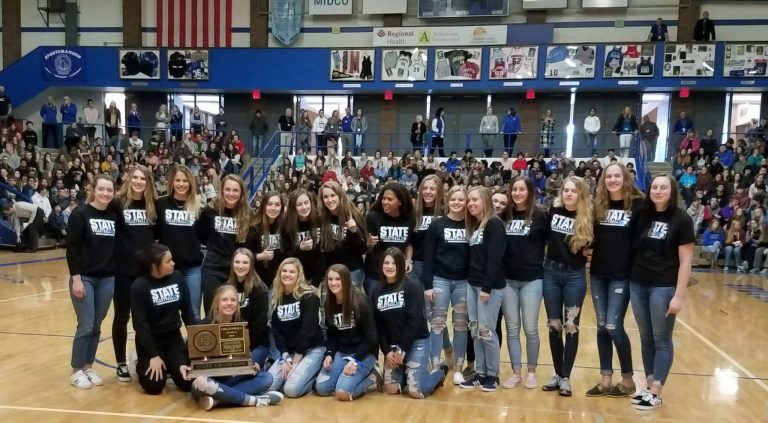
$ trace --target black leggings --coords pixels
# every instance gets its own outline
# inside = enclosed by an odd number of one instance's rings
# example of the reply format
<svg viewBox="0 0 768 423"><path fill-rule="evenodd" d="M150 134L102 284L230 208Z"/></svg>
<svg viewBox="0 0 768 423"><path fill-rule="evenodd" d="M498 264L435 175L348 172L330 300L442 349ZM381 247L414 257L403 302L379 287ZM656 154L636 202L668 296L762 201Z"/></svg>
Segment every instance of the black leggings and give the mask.
<svg viewBox="0 0 768 423"><path fill-rule="evenodd" d="M115 283L113 299L114 309L114 314L112 326L112 338L115 354L116 362L119 364L126 363L126 352L128 323L130 318L130 291L131 285L135 277L129 275L117 274L115 277Z"/></svg>
<svg viewBox="0 0 768 423"><path fill-rule="evenodd" d="M444 138L442 137L434 137L433 135L432 141L432 145L430 149L430 154L434 153L436 149L438 149L439 155L439 157L445 157L444 148Z"/></svg>
<svg viewBox="0 0 768 423"><path fill-rule="evenodd" d="M176 387L185 392L190 392L192 381L184 379L180 371L180 365L189 365L189 361L186 346L179 330L175 332L164 334L154 334L154 341L159 352L159 356L163 361L165 365L165 371L163 371L159 381L150 379L151 374L146 374L149 368L149 364L152 357L137 341L136 346L138 358L136 369L141 386L148 395L157 395L161 393L166 384L169 373Z"/></svg>

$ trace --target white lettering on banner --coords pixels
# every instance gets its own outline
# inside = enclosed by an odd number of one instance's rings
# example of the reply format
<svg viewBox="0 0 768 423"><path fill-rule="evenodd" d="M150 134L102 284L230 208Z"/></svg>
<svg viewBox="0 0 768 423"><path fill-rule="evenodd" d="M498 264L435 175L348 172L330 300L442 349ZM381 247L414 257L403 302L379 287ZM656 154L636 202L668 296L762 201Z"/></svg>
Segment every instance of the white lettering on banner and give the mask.
<svg viewBox="0 0 768 423"><path fill-rule="evenodd" d="M385 311L404 307L404 291L400 291L394 293L386 294L379 296L377 302L377 309L380 311Z"/></svg>
<svg viewBox="0 0 768 423"><path fill-rule="evenodd" d="M216 216L214 222L214 227L217 232L224 234L237 234L237 226L235 218L232 217Z"/></svg>
<svg viewBox="0 0 768 423"><path fill-rule="evenodd" d="M606 213L605 219L599 223L602 225L607 226L625 227L629 226L631 215L631 211L609 209Z"/></svg>
<svg viewBox="0 0 768 423"><path fill-rule="evenodd" d="M134 209L128 209L123 211L124 219L127 226L149 226L149 219L148 221L146 210Z"/></svg>
<svg viewBox="0 0 768 423"><path fill-rule="evenodd" d="M195 222L195 218L194 214L191 214L184 210L173 210L167 209L165 212L165 220L168 225L175 226L185 226L189 227L193 226Z"/></svg>
<svg viewBox="0 0 768 423"><path fill-rule="evenodd" d="M446 243L467 243L466 233L466 229L444 228L443 233L443 237Z"/></svg>
<svg viewBox="0 0 768 423"><path fill-rule="evenodd" d="M507 25L488 25L486 26L462 26L440 27L406 27L402 28L386 27L375 27L373 31L373 46L378 47L429 46L481 45L501 45L507 43Z"/></svg>
<svg viewBox="0 0 768 423"><path fill-rule="evenodd" d="M566 235L573 235L574 229L575 219L560 215L553 215L551 223L551 230L557 232L562 233Z"/></svg>
<svg viewBox="0 0 768 423"><path fill-rule="evenodd" d="M403 243L407 241L409 233L409 227L399 227L383 226L380 227L379 236L381 242L398 243Z"/></svg>
<svg viewBox="0 0 768 423"><path fill-rule="evenodd" d="M298 302L289 304L281 305L277 307L277 316L280 321L287 321L294 320L300 318L301 314L300 309L300 303Z"/></svg>
<svg viewBox="0 0 768 423"><path fill-rule="evenodd" d="M649 238L661 240L666 239L668 231L668 223L662 222L654 221L649 231L648 236Z"/></svg>
<svg viewBox="0 0 768 423"><path fill-rule="evenodd" d="M179 287L176 283L174 285L152 289L150 292L153 304L156 306L177 302L180 300L180 292Z"/></svg>
<svg viewBox="0 0 768 423"><path fill-rule="evenodd" d="M98 236L108 236L115 237L115 222L111 220L101 219L89 219L89 223L91 230L92 234Z"/></svg>
<svg viewBox="0 0 768 423"><path fill-rule="evenodd" d="M526 225L525 220L521 219L515 219L517 220L512 220L507 224L506 229L506 234L512 236L526 236L530 234L530 230L531 228L530 224Z"/></svg>
<svg viewBox="0 0 768 423"><path fill-rule="evenodd" d="M309 0L308 5L309 6L308 13L310 15L352 15L352 0Z"/></svg>

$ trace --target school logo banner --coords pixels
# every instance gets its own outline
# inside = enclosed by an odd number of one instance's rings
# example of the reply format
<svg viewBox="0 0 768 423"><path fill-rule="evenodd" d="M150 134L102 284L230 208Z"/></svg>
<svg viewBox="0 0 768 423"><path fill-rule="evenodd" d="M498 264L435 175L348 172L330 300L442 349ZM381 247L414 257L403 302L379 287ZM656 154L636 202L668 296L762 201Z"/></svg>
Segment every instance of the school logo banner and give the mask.
<svg viewBox="0 0 768 423"><path fill-rule="evenodd" d="M50 81L81 81L85 80L85 61L86 55L85 50L81 48L62 47L42 48L42 66L44 79Z"/></svg>
<svg viewBox="0 0 768 423"><path fill-rule="evenodd" d="M270 5L271 25L272 35L282 44L286 46L293 44L297 39L303 24L304 8L304 0L271 0Z"/></svg>

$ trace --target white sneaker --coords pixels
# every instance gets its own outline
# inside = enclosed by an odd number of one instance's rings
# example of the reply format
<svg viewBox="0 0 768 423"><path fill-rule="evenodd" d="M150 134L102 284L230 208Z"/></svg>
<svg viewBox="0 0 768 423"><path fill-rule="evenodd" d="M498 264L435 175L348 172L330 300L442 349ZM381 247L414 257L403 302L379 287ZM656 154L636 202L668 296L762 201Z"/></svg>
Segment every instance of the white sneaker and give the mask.
<svg viewBox="0 0 768 423"><path fill-rule="evenodd" d="M85 389L91 389L93 385L87 376L82 370L78 370L77 372L73 373L70 377L70 384L76 388Z"/></svg>
<svg viewBox="0 0 768 423"><path fill-rule="evenodd" d="M453 384L455 385L459 385L465 381L465 379L464 377L460 371L456 371L458 372L454 372L453 377Z"/></svg>
<svg viewBox="0 0 768 423"><path fill-rule="evenodd" d="M723 268L723 272L728 272L729 270L730 269L726 266L724 267Z"/></svg>
<svg viewBox="0 0 768 423"><path fill-rule="evenodd" d="M535 389L537 386L537 377L535 373L530 373L529 371L526 378L523 386L527 389Z"/></svg>
<svg viewBox="0 0 768 423"><path fill-rule="evenodd" d="M645 411L652 410L658 408L662 405L662 399L656 395L655 395L650 392L643 396L642 400L634 405L636 409Z"/></svg>
<svg viewBox="0 0 768 423"><path fill-rule="evenodd" d="M95 386L102 386L103 384L103 379L91 368L88 369L84 371L84 372L90 382Z"/></svg>
<svg viewBox="0 0 768 423"><path fill-rule="evenodd" d="M639 391L630 397L630 402L633 404L637 404L642 401L643 397L649 394L650 394L650 390L646 388Z"/></svg>
<svg viewBox="0 0 768 423"><path fill-rule="evenodd" d="M129 373L134 379L138 380L138 374L136 370L138 359L136 352L132 352L129 356L127 364Z"/></svg>
<svg viewBox="0 0 768 423"><path fill-rule="evenodd" d="M518 375L514 374L506 380L502 385L502 387L506 389L510 389L514 388L518 386L522 383L522 378Z"/></svg>

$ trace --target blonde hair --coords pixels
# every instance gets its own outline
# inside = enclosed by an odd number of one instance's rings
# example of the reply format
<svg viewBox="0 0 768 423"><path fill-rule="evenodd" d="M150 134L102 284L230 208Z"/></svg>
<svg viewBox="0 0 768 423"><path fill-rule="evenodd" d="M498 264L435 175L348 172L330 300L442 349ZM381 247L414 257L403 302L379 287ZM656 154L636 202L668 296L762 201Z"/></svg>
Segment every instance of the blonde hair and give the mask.
<svg viewBox="0 0 768 423"><path fill-rule="evenodd" d="M574 176L567 176L564 180L557 197L554 201L553 207L564 207L563 192L566 183L570 182L573 183L579 193L577 204L573 236L567 237L571 252L575 254L583 248L591 244L593 240L593 210L591 202L588 196L589 190L589 186L582 178Z"/></svg>
<svg viewBox="0 0 768 423"><path fill-rule="evenodd" d="M316 289L307 283L301 262L297 258L291 257L283 260L278 268L273 284L274 294L273 292L271 308L273 309L282 304L282 298L285 294L285 289L282 284L280 275L282 270L285 266L292 265L296 267L297 271L297 279L296 286L291 295L294 299L298 300L307 294L316 295Z"/></svg>
<svg viewBox="0 0 768 423"><path fill-rule="evenodd" d="M237 287L238 283L239 283L238 278L234 270L234 258L238 255L243 255L248 257L250 261L249 269L248 273L243 281L243 292L247 298L255 288L263 292L267 292L268 289L255 270L255 266L256 260L254 255L248 248L237 248L233 254L232 257L229 277L226 284Z"/></svg>
<svg viewBox="0 0 768 423"><path fill-rule="evenodd" d="M222 188L216 198L215 203L215 208L220 215L224 214L226 209L223 194L223 188L228 181L232 181L236 183L240 190L240 196L235 207L237 228L237 243L245 243L251 223L252 217L252 212L250 208L246 196L244 181L238 176L233 174L229 174L222 178L221 183Z"/></svg>
<svg viewBox="0 0 768 423"><path fill-rule="evenodd" d="M230 285L221 285L216 291L214 298L213 298L210 312L211 320L211 324L224 323L231 323L229 322L221 322L217 320L217 316L219 313L219 303L220 299L224 294L225 292L230 291L234 293L236 299L238 298L238 294L237 290L234 286ZM240 309L239 305L236 309L231 322L237 322L241 320Z"/></svg>
<svg viewBox="0 0 768 423"><path fill-rule="evenodd" d="M450 211L449 207L450 199L455 193L460 192L464 194L466 199L467 192L463 185L455 185L450 188L445 195L444 208L444 215L448 215ZM465 206L464 213L465 219L467 215L466 212L466 204Z"/></svg>
<svg viewBox="0 0 768 423"><path fill-rule="evenodd" d="M436 191L435 200L433 206L432 216L437 217L443 215L444 207L443 183L437 175L431 174L432 175L425 176L418 188L416 204L414 210L414 216L416 224L414 232L418 232L424 213L426 207L423 198L423 191L426 183L432 181L436 186Z"/></svg>
<svg viewBox="0 0 768 423"><path fill-rule="evenodd" d="M178 164L173 167L170 173L171 177L168 185L168 196L172 198L175 193L173 184L177 173L181 173L185 175L188 180L189 186L186 203L185 204L185 211L194 219L198 219L200 208L200 201L198 197L198 193L197 182L195 177L189 168L184 165Z"/></svg>
<svg viewBox="0 0 768 423"><path fill-rule="evenodd" d="M594 203L594 210L595 218L599 221L604 220L610 204L610 195L605 186L605 181L608 170L611 166L618 166L622 174L623 180L623 185L621 190L622 194L623 207L625 211L630 211L632 206L632 202L637 199L643 199L644 195L635 185L627 167L619 162L612 163L605 167L601 173L595 194Z"/></svg>
<svg viewBox="0 0 768 423"><path fill-rule="evenodd" d="M142 165L134 165L129 172L128 177L129 175L128 181L124 182L118 195L121 200L123 208L128 208L135 201L132 196L132 190L130 181L133 175L137 171L142 172L146 180L146 186L143 195L148 220L153 225L156 221L157 215L155 207L156 193L152 174L148 168Z"/></svg>
<svg viewBox="0 0 768 423"><path fill-rule="evenodd" d="M488 221L495 216L493 210L490 190L488 188L480 186L471 187L467 192L467 199L472 192L477 191L483 202L484 209L482 219L479 220L469 212L466 213L465 223L466 227L466 235L468 240L476 230L482 233Z"/></svg>

